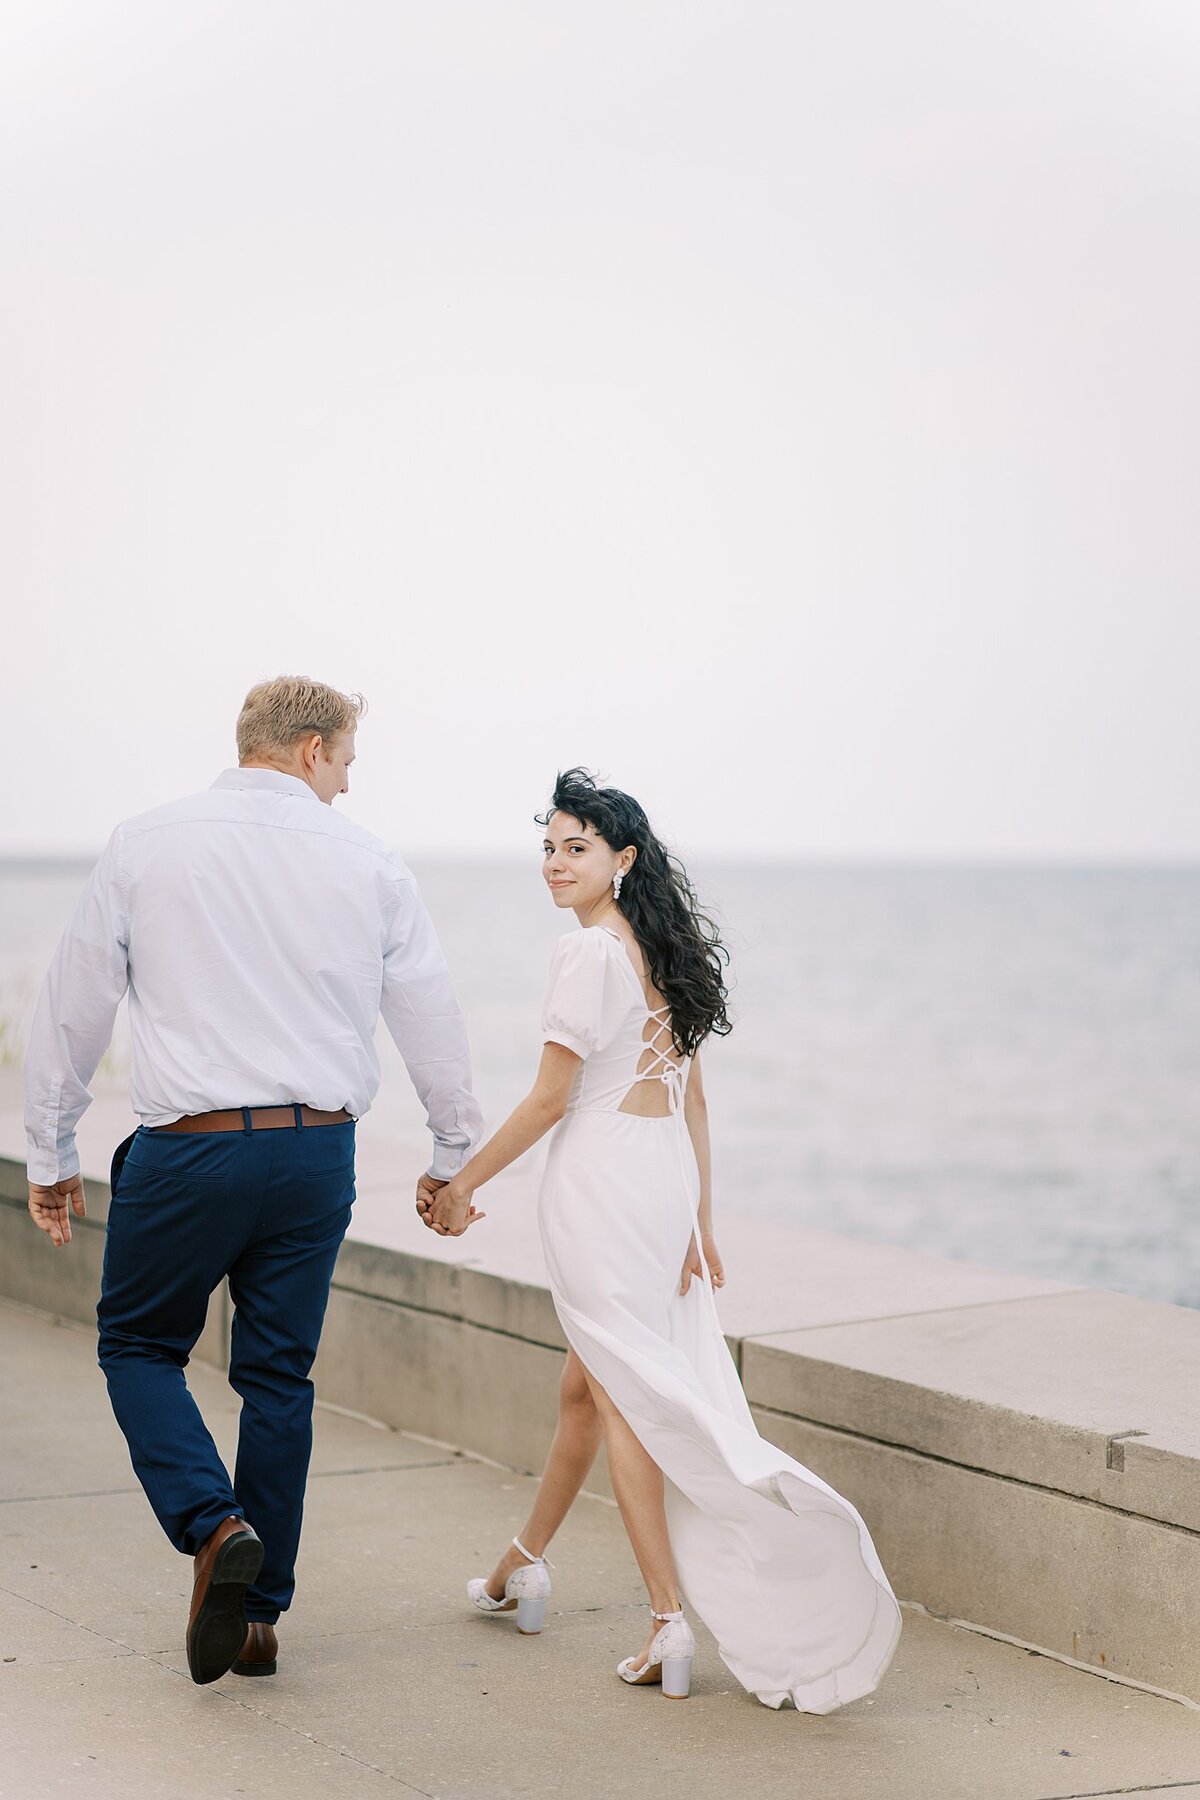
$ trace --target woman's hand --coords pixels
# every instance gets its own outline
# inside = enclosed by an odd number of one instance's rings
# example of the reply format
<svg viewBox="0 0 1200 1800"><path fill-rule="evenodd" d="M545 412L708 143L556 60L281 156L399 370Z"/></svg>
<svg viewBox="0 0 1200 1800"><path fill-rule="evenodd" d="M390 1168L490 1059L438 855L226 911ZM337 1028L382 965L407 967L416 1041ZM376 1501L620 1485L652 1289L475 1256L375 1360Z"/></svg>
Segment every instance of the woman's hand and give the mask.
<svg viewBox="0 0 1200 1800"><path fill-rule="evenodd" d="M723 1287L725 1282L723 1266L715 1241L711 1233L702 1233L703 1256L708 1267L713 1289ZM702 1279L703 1268L694 1233L685 1257L681 1274L680 1294L687 1294L692 1278Z"/></svg>
<svg viewBox="0 0 1200 1800"><path fill-rule="evenodd" d="M462 1235L470 1225L486 1217L485 1213L477 1211L473 1204L473 1190L462 1184L459 1178L455 1177L438 1190L423 1217L426 1224L440 1235Z"/></svg>

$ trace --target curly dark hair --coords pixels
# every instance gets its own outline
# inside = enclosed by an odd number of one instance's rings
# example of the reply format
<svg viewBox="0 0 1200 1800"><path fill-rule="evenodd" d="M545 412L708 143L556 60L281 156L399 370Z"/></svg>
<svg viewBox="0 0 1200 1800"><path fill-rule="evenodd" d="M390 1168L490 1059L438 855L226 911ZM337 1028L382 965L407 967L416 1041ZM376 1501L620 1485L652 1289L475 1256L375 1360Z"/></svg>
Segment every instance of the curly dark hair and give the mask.
<svg viewBox="0 0 1200 1800"><path fill-rule="evenodd" d="M548 809L535 820L545 829L553 813L560 811L591 826L614 852L633 846L638 854L622 885L618 907L629 922L645 956L652 981L668 1005L674 1042L681 1056L692 1056L709 1034L725 1036L733 1029L726 1008L728 992L722 973L730 958L715 923L703 912L683 864L657 838L640 803L619 789L599 786L589 770L577 767L558 773Z"/></svg>

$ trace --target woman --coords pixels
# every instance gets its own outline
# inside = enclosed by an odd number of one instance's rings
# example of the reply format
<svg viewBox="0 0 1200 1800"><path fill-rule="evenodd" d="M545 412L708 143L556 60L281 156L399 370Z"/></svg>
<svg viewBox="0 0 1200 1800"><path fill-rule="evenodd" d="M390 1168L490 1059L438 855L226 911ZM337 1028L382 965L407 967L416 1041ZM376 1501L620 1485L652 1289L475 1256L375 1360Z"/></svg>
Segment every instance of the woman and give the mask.
<svg viewBox="0 0 1200 1800"><path fill-rule="evenodd" d="M473 1195L555 1126L540 1196L539 1220L553 1300L569 1346L556 1435L530 1518L489 1579L475 1578L467 1592L483 1611L516 1610L518 1629L539 1630L550 1585L543 1554L588 1473L603 1434L614 1492L649 1595L652 1618L646 1642L616 1670L630 1684L659 1683L671 1698L687 1695L695 1642L680 1605L681 1593L713 1632L726 1665L763 1703L825 1713L872 1690L889 1662L899 1631L899 1611L864 1524L849 1503L757 1433L718 1322L711 1290L725 1279L713 1235L709 1143L698 1049L708 1035L728 1033L721 945L680 866L669 857L636 800L574 768L558 778L545 826L543 874L557 907L574 911L580 927L556 945L542 1024L544 1048L535 1086L506 1122L446 1187L417 1201L427 1225L457 1236L479 1217Z"/></svg>

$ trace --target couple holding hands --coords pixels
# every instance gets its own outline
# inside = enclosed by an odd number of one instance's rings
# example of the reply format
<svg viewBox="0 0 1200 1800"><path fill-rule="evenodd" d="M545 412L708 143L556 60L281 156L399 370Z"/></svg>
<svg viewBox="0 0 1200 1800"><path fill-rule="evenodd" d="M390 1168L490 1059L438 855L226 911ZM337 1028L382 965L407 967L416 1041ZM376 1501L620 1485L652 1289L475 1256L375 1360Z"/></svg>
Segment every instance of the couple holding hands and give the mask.
<svg viewBox="0 0 1200 1800"><path fill-rule="evenodd" d="M291 1602L311 1439L311 1379L335 1261L354 1202L354 1130L380 1083L373 1033L382 1014L426 1112L435 1147L415 1204L432 1234L460 1235L484 1216L475 1203L484 1184L552 1131L538 1209L549 1284L567 1345L556 1434L531 1513L490 1574L467 1583L471 1604L539 1632L551 1586L544 1554L604 1442L614 1490L652 1610L645 1639L616 1668L624 1682L686 1696L696 1644L682 1603L710 1629L726 1667L765 1704L825 1713L874 1689L896 1647L900 1614L864 1523L846 1500L757 1432L720 1327L713 1295L725 1279L715 1243L701 1044L729 1030L720 938L636 800L575 768L558 777L542 826L542 876L554 905L576 919L551 956L538 1069L529 1094L486 1142L472 1089L467 1034L437 938L409 870L394 850L333 810L347 789L362 701L315 682L286 676L251 689L237 722L238 763L208 789L118 825L59 944L38 1000L25 1069L31 1214L58 1247L85 1206L74 1133L123 994L130 1000L132 1105L142 1124L115 1154L98 1321L100 1366L137 1475L170 1542L196 1562L185 1644L194 1681L277 1672L277 1620ZM228 1379L242 1400L236 1468L230 1477L191 1397L183 1373L216 1286L227 1275L234 1307Z"/></svg>

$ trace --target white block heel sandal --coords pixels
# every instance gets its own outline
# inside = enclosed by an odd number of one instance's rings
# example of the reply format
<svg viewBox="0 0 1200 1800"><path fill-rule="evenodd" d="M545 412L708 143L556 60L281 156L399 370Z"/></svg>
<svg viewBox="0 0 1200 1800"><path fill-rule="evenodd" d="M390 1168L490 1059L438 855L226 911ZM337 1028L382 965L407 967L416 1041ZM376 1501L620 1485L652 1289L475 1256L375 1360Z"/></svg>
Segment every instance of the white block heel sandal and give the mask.
<svg viewBox="0 0 1200 1800"><path fill-rule="evenodd" d="M497 1600L488 1594L486 1577L473 1578L467 1582L467 1594L472 1604L483 1613L516 1613L517 1631L525 1635L536 1635L542 1631L546 1604L552 1590L546 1558L533 1556L515 1536L511 1543L528 1561L529 1566L516 1569L507 1579L503 1597Z"/></svg>
<svg viewBox="0 0 1200 1800"><path fill-rule="evenodd" d="M669 1698L685 1698L689 1694L691 1670L695 1648L694 1637L682 1611L669 1613L651 1612L654 1618L662 1622L662 1627L654 1637L646 1662L639 1667L634 1658L625 1658L617 1666L617 1674L629 1685L661 1684L663 1694Z"/></svg>

